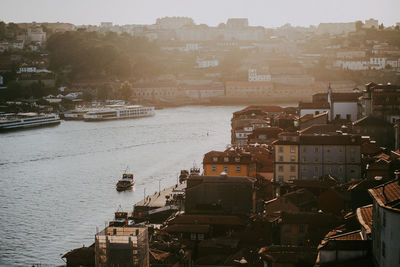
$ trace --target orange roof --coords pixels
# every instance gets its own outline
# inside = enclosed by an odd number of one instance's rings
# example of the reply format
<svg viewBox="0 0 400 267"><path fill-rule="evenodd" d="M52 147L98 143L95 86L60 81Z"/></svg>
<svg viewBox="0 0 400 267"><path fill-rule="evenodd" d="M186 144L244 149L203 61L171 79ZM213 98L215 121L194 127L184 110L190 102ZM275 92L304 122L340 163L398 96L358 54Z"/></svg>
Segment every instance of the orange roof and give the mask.
<svg viewBox="0 0 400 267"><path fill-rule="evenodd" d="M379 206L387 208L393 210L397 212L400 212L400 184L398 180L394 180L392 181L368 190L370 194L375 200L378 204Z"/></svg>
<svg viewBox="0 0 400 267"><path fill-rule="evenodd" d="M357 211L356 210L358 220L360 223L365 229L367 234L371 234L373 215L373 208L372 204L366 206L358 208Z"/></svg>

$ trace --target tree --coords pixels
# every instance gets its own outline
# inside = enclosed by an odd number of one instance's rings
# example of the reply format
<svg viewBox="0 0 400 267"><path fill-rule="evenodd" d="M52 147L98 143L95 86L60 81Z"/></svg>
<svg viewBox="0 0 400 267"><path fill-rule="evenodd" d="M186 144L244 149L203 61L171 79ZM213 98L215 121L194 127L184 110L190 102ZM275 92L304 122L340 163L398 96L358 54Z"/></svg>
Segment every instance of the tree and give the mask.
<svg viewBox="0 0 400 267"><path fill-rule="evenodd" d="M109 88L105 83L104 85L100 87L97 91L97 98L100 100L106 100L109 96L110 95Z"/></svg>

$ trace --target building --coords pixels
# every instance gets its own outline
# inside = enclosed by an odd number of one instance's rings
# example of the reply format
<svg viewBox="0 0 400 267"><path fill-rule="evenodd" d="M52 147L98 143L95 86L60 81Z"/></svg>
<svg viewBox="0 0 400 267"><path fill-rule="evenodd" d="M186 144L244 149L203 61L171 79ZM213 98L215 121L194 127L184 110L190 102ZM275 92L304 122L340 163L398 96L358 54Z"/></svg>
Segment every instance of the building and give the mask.
<svg viewBox="0 0 400 267"><path fill-rule="evenodd" d="M95 235L95 266L99 267L118 266L136 266L145 267L149 266L149 255L148 232L147 227L108 227Z"/></svg>
<svg viewBox="0 0 400 267"><path fill-rule="evenodd" d="M41 45L46 42L46 32L43 31L42 27L36 24L33 24L32 26L28 28L27 33L27 38L29 42L32 42L41 44Z"/></svg>
<svg viewBox="0 0 400 267"><path fill-rule="evenodd" d="M297 133L291 132L284 132L278 135L280 140L273 142L274 150L274 181L282 183L291 180L298 180L299 151L299 137Z"/></svg>
<svg viewBox="0 0 400 267"><path fill-rule="evenodd" d="M381 118L377 118L372 116L367 116L353 122L352 127L352 132L364 136L369 136L373 140L380 146L391 148L394 148L395 140L394 129L391 123L388 122Z"/></svg>
<svg viewBox="0 0 400 267"><path fill-rule="evenodd" d="M274 96L275 92L272 82L251 82L231 81L227 81L225 85L226 96L231 97L241 97L239 98L248 97L254 97L254 98Z"/></svg>
<svg viewBox="0 0 400 267"><path fill-rule="evenodd" d="M393 85L389 83L385 85L381 84L376 84L372 82L366 85L366 90L364 90L360 100L359 111L360 117L369 116L371 115L385 120L390 123L395 123L400 117L400 86L396 85Z"/></svg>
<svg viewBox="0 0 400 267"><path fill-rule="evenodd" d="M250 176L255 177L256 173L256 162L252 158L251 154L242 150L238 148L232 148L222 152L216 151L212 151L205 154L203 159L203 163L204 175L213 176L217 176L224 172L229 176Z"/></svg>
<svg viewBox="0 0 400 267"><path fill-rule="evenodd" d="M199 68L210 68L217 67L219 64L219 60L215 58L204 59L198 58L196 60L196 67Z"/></svg>
<svg viewBox="0 0 400 267"><path fill-rule="evenodd" d="M400 236L400 181L398 177L392 181L368 190L373 200L372 238L372 252L374 263L378 266L382 267L389 266L400 266L400 242L399 244Z"/></svg>
<svg viewBox="0 0 400 267"><path fill-rule="evenodd" d="M342 183L354 180L357 180L361 178L361 154L360 150L361 146L361 136L343 134L345 135L301 135L299 141L299 160L298 164L300 180L315 179L329 174Z"/></svg>
<svg viewBox="0 0 400 267"><path fill-rule="evenodd" d="M156 22L156 26L160 28L161 29L177 29L181 28L185 26L191 26L195 25L193 19L188 17L165 17L163 18L157 18Z"/></svg>
<svg viewBox="0 0 400 267"><path fill-rule="evenodd" d="M367 29L369 28L373 28L378 29L379 23L378 25L378 20L371 18L367 20L366 19L364 25L362 27Z"/></svg>
<svg viewBox="0 0 400 267"><path fill-rule="evenodd" d="M314 102L310 103L304 102L299 102L298 106L300 115L301 118L307 114L317 115L319 114L328 112L330 118L330 106L328 102Z"/></svg>
<svg viewBox="0 0 400 267"><path fill-rule="evenodd" d="M227 176L225 173L218 176L190 176L187 181L185 207L185 214L218 214L222 215L237 214L249 214L255 211L255 198L256 198L254 185L257 179L249 177Z"/></svg>
<svg viewBox="0 0 400 267"><path fill-rule="evenodd" d="M248 81L251 82L267 82L271 81L271 75L267 73L259 74L257 73L257 69L249 69L248 72Z"/></svg>
<svg viewBox="0 0 400 267"><path fill-rule="evenodd" d="M280 128L276 127L264 127L262 128L258 128L254 129L252 133L248 136L248 143L251 144L256 144L254 143L261 144L270 144L274 141L278 139L278 134L284 131Z"/></svg>

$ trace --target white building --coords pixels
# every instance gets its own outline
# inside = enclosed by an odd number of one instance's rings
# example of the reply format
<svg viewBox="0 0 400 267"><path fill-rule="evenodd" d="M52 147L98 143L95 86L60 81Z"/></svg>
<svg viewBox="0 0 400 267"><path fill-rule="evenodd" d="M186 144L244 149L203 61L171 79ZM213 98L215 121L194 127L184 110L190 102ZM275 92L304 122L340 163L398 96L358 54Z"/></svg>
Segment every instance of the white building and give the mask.
<svg viewBox="0 0 400 267"><path fill-rule="evenodd" d="M206 68L217 67L219 65L219 61L216 59L215 58L211 59L201 59L199 58L196 60L197 66L195 67L200 68Z"/></svg>
<svg viewBox="0 0 400 267"><path fill-rule="evenodd" d="M255 69L248 69L248 81L251 82L267 82L271 81L271 75L268 73L261 74L257 74L257 70Z"/></svg>
<svg viewBox="0 0 400 267"><path fill-rule="evenodd" d="M185 52L198 51L199 49L199 44L197 43L187 43L184 49Z"/></svg>
<svg viewBox="0 0 400 267"><path fill-rule="evenodd" d="M365 22L363 26L363 28L373 28L378 29L379 25L378 20L376 20L372 18L368 19L370 20L365 20Z"/></svg>
<svg viewBox="0 0 400 267"><path fill-rule="evenodd" d="M370 68L376 70L380 70L385 68L386 66L386 59L385 57L375 56L374 57L370 57Z"/></svg>
<svg viewBox="0 0 400 267"><path fill-rule="evenodd" d="M357 71L362 70L368 70L369 68L370 62L367 60L358 60L344 59L340 59L335 61L334 66L340 68L344 70L353 70Z"/></svg>
<svg viewBox="0 0 400 267"><path fill-rule="evenodd" d="M43 44L45 41L46 43L46 32L43 31L42 27L39 26L35 24L33 26L29 27L27 33L28 41Z"/></svg>
<svg viewBox="0 0 400 267"><path fill-rule="evenodd" d="M375 266L386 267L400 266L400 186L400 182L398 178L396 180L389 182L377 187L368 190L373 199L373 209L372 232L372 253Z"/></svg>

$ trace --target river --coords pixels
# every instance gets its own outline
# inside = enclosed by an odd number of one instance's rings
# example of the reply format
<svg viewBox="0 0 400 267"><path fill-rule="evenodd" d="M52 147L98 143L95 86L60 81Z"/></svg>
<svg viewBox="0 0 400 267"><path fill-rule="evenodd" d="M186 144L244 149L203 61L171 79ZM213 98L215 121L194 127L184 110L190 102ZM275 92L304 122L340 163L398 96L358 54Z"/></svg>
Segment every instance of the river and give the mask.
<svg viewBox="0 0 400 267"><path fill-rule="evenodd" d="M230 121L233 112L242 107L190 106L157 110L154 117L126 120L87 123L80 121L64 121L58 126L0 134L0 265L13 266L40 264L44 266L62 265L61 255L76 247L89 246L94 242L96 227L101 230L120 206L126 211L131 210L134 204L143 198L144 192L151 194L158 190L159 184L164 188L174 184L181 169L188 169L195 164L200 167L204 153L213 150L223 150L230 141ZM127 167L135 174L136 183L133 191L122 192L118 193L115 189L115 184Z"/></svg>

